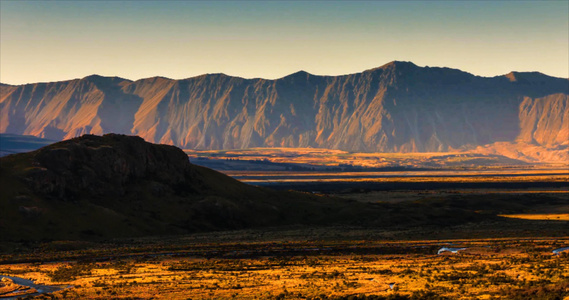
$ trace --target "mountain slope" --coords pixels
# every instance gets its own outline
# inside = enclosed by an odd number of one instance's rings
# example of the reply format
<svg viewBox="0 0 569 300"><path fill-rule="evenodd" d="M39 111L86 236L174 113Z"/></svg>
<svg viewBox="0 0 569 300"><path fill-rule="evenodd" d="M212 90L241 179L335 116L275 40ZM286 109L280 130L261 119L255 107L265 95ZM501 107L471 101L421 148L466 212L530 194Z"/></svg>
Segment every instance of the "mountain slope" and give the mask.
<svg viewBox="0 0 569 300"><path fill-rule="evenodd" d="M378 224L390 221L379 217L380 208L363 204L293 192L279 192L247 185L215 171L191 164L183 151L173 146L149 144L138 137L110 134L103 136L87 135L47 146L32 152L10 155L0 159L0 240L85 239L174 234L202 231L299 224L320 224L351 223L366 219Z"/></svg>
<svg viewBox="0 0 569 300"><path fill-rule="evenodd" d="M561 143L565 135L569 81L535 72L527 73L514 72L491 78L480 77L455 69L420 67L408 62L392 62L381 67L355 74L340 76L317 76L301 71L276 80L246 79L217 74L210 74L182 80L175 80L158 77L134 81L96 76L64 82L2 87L0 98L0 132L31 135L53 139L69 138L86 133L98 134L113 132L139 135L148 141L171 144L184 148L203 149L227 149L261 147L316 147L365 152L425 152L469 148L499 142L529 141L540 144Z"/></svg>
<svg viewBox="0 0 569 300"><path fill-rule="evenodd" d="M534 143L544 145L549 145L562 144L569 145L569 95L563 94L555 94L540 98L525 98L520 107L520 121L521 131L517 139L523 142Z"/></svg>

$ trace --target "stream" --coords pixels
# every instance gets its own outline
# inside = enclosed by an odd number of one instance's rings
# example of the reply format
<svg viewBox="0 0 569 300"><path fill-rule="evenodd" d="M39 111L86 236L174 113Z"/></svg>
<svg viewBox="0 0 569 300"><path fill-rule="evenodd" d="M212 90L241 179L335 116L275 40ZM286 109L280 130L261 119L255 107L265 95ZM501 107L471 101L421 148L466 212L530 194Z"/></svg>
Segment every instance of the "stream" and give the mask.
<svg viewBox="0 0 569 300"><path fill-rule="evenodd" d="M72 287L70 286L56 286L40 285L36 284L32 281L27 279L17 277L0 275L0 280L3 278L7 278L11 280L16 284L23 286L25 286L36 289L37 292L29 294L25 294L12 296L4 296L0 295L0 300L9 300L23 298L29 296L35 296L43 294L50 293Z"/></svg>

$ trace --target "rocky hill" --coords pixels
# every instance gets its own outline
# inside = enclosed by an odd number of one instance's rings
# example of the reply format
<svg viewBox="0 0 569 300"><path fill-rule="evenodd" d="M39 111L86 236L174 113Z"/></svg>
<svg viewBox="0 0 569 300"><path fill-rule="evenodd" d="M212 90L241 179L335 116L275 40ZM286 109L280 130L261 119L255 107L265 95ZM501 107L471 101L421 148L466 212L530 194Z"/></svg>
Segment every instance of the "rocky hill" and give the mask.
<svg viewBox="0 0 569 300"><path fill-rule="evenodd" d="M132 81L116 77L91 76L69 81L1 87L0 104L0 133L24 134L56 140L70 138L84 134L102 134L112 132L138 135L148 141L169 144L192 149L229 149L259 147L315 147L364 152L424 152L469 149L498 142L528 142L534 145L553 147L567 143L569 123L569 80L533 72L523 73L515 72L491 78L479 77L456 69L420 67L408 62L392 62L381 67L355 74L340 76L317 76L301 71L276 80L246 79L217 74L210 74L182 80L175 80L158 77Z"/></svg>
<svg viewBox="0 0 569 300"><path fill-rule="evenodd" d="M186 154L174 146L149 144L139 137L111 134L103 136L87 135L47 146L32 152L10 155L0 158L0 240L97 239L119 237L178 234L201 231L301 224L346 224L368 219L370 223L381 224L390 220L378 217L379 208L347 201L294 192L279 192L247 185L215 171L191 164Z"/></svg>
<svg viewBox="0 0 569 300"><path fill-rule="evenodd" d="M138 137L110 134L103 136L87 135L48 146L33 152L6 156L0 159L0 178L2 185L0 208L0 229L3 238L14 239L54 239L172 234L221 228L236 228L279 223L278 208L271 203L283 197L270 191L248 186L214 171L192 165L182 150L172 146L151 144ZM252 219L251 214L258 215Z"/></svg>

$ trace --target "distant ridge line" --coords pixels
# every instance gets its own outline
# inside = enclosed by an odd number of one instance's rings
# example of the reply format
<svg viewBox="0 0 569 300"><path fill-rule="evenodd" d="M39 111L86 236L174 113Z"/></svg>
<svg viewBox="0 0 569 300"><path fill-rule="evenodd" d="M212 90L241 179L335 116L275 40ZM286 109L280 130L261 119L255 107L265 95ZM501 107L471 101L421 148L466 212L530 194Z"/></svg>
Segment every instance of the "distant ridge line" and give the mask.
<svg viewBox="0 0 569 300"><path fill-rule="evenodd" d="M282 79L298 73L305 73L312 76L323 77L337 77L346 76L368 72L393 66L401 66L405 65L409 67L424 68L455 70L470 74L474 76L485 78L493 78L505 76L512 74L538 74L554 78L558 78L569 79L569 78L551 76L537 71L528 71L524 72L514 71L505 74L490 76L491 77L475 75L471 73L454 68L446 67L429 66L421 67L410 61L397 61L395 60L375 68L367 69L360 72L336 75L317 75L304 70L300 70L278 78L272 79L258 77L250 78L246 78L239 76L229 75L221 72L213 73L206 73L194 76L178 79L158 75L136 79L129 79L118 76L107 76L96 74L87 75L81 78L66 79L66 80L34 82L21 84L16 84L0 83L0 86L19 86L31 84L50 83L65 82L75 80L87 79L91 77L115 78L127 81L134 82L142 80L147 80L155 78L159 78L174 81L179 81L197 78L205 76L220 75L233 78L237 78L247 80L261 80L272 81Z"/></svg>

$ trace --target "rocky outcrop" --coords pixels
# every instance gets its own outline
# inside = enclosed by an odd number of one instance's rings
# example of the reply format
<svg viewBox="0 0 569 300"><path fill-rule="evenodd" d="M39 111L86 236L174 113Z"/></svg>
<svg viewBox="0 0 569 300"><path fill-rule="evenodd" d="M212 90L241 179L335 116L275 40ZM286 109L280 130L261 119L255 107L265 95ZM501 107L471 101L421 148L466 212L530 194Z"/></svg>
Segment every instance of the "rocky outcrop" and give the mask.
<svg viewBox="0 0 569 300"><path fill-rule="evenodd" d="M191 178L191 170L190 163L186 154L178 148L167 145L155 145L147 143L140 137L109 134L103 136L87 135L55 144L36 151L33 160L34 167L26 173L26 179L37 193L62 199L77 199L83 195L98 196L117 196L124 195L127 185L145 180L152 185L159 195L167 192L179 192L173 188L184 183Z"/></svg>
<svg viewBox="0 0 569 300"><path fill-rule="evenodd" d="M566 100L536 100L554 97L568 97L569 81L535 72L515 72L491 78L479 77L456 69L420 67L408 62L392 62L381 67L355 74L340 76L317 76L301 71L276 80L246 79L217 74L210 74L182 80L157 77L131 81L115 77L92 76L70 81L1 87L0 104L0 132L31 135L58 140L88 133L97 134L112 132L138 135L148 141L195 149L229 149L259 147L315 147L365 152L424 152L471 148L492 143L531 139L534 143L558 143L565 135L562 131L565 123L558 121L558 115L567 113Z"/></svg>

